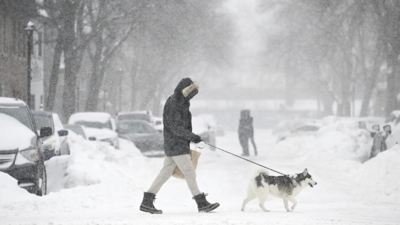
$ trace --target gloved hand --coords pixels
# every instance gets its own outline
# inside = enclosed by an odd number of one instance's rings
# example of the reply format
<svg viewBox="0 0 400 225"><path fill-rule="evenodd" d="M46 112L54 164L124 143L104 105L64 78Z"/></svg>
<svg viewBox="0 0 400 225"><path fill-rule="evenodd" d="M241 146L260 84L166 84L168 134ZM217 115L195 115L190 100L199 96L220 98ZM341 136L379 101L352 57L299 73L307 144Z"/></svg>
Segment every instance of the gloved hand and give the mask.
<svg viewBox="0 0 400 225"><path fill-rule="evenodd" d="M195 143L195 145L196 147L202 149L205 147L205 143L203 141L199 141L201 142Z"/></svg>
<svg viewBox="0 0 400 225"><path fill-rule="evenodd" d="M195 136L194 140L193 138L193 143L197 144L198 143L203 141L200 136L196 135Z"/></svg>

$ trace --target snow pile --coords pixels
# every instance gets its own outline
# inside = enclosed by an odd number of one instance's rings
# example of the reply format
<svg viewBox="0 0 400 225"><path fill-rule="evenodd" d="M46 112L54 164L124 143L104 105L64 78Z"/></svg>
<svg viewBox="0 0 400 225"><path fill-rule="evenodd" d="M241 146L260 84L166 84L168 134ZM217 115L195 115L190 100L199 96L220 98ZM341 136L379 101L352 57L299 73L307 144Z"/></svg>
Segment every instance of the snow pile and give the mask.
<svg viewBox="0 0 400 225"><path fill-rule="evenodd" d="M400 200L400 165L399 161L400 157L400 145L396 145L388 150L380 153L375 157L368 161L363 164L353 175L355 178L358 185L362 185L369 188L371 192L367 195L362 196L373 201L386 201L391 202Z"/></svg>
<svg viewBox="0 0 400 225"><path fill-rule="evenodd" d="M120 151L109 145L101 142L95 142L87 141L71 132L68 138L72 155L67 156L55 157L46 162L49 183L48 186L48 191L55 192L65 188L72 188L78 186L85 186L108 182L112 182L124 180L128 176L127 169L137 165L137 162L132 161L134 157L143 157L133 144L129 147L129 151L124 152Z"/></svg>
<svg viewBox="0 0 400 225"><path fill-rule="evenodd" d="M323 159L330 161L333 159L346 160L352 160L358 162L365 162L369 157L372 140L368 131L358 128L358 123L356 120L348 118L327 117L322 120L322 126L316 135L306 136L289 137L286 141L281 141L276 147L281 151L285 151L290 155L299 157L300 155L305 160L312 159L313 162L317 162Z"/></svg>
<svg viewBox="0 0 400 225"><path fill-rule="evenodd" d="M5 173L1 172L0 173L0 202L0 206L10 204L11 202L15 202L33 199L38 197L34 195L33 195L29 193L24 189L20 188L18 185L18 181L12 177Z"/></svg>

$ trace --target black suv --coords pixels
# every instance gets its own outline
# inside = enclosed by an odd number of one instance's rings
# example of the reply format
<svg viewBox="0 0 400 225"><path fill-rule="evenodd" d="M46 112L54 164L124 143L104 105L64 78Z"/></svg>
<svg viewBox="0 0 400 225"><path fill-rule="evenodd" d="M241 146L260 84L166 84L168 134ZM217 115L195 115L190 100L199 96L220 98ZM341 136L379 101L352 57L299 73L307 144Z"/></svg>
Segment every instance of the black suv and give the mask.
<svg viewBox="0 0 400 225"><path fill-rule="evenodd" d="M20 187L25 189L31 193L41 196L46 195L47 187L47 178L43 152L41 148L42 142L40 138L48 136L52 134L52 129L48 127L41 128L39 137L35 123L31 112L26 104L22 101L17 99L0 97L0 168L0 172L5 172L17 180Z"/></svg>

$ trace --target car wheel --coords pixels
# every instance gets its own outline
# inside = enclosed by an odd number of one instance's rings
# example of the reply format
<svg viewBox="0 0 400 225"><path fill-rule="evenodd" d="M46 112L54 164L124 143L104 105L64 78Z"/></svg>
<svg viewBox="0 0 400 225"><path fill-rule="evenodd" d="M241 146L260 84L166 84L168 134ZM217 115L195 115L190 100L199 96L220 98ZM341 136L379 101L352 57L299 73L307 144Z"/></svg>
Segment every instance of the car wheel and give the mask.
<svg viewBox="0 0 400 225"><path fill-rule="evenodd" d="M45 166L43 161L40 161L39 163L37 177L36 182L37 190L36 195L41 196L43 196L47 194L47 175Z"/></svg>

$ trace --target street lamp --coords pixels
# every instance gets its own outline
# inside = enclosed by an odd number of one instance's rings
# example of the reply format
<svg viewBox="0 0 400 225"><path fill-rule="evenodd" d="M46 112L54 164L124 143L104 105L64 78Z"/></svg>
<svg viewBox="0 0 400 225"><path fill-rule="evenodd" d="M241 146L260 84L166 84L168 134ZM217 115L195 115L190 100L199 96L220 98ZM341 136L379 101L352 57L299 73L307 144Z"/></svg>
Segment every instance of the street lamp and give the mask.
<svg viewBox="0 0 400 225"><path fill-rule="evenodd" d="M27 27L24 29L27 33L28 37L28 41L27 64L27 102L29 107L32 108L31 101L31 78L32 80L31 73L31 58L33 43L33 31L37 30L36 29L35 24L34 26L33 22L30 21L27 23Z"/></svg>

